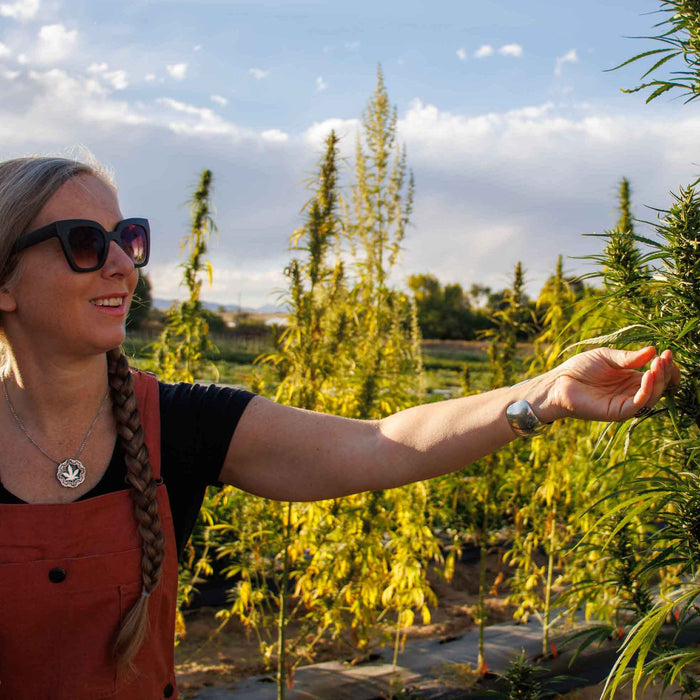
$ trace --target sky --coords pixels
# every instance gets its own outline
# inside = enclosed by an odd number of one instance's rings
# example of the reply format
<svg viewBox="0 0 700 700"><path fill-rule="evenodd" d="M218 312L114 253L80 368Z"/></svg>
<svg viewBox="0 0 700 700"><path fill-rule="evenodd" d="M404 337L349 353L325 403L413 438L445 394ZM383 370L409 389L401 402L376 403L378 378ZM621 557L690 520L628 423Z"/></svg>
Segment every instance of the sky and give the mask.
<svg viewBox="0 0 700 700"><path fill-rule="evenodd" d="M146 217L151 223L153 242L149 273L156 298L181 298L180 242L189 225L186 201L204 167L214 171L217 236L211 242L214 284L202 292L206 301L255 307L276 303L285 285L284 268L290 258L289 237L302 222L301 207L309 195L303 184L313 173L329 129L337 129L346 165L341 180L349 185L356 130L381 65L391 102L397 107L399 136L416 183L415 206L395 281L400 287L411 273L432 273L443 283L478 284L500 289L508 285L517 261L523 262L529 295L535 296L563 253L567 274L591 272L593 264L579 258L599 252L602 240L582 235L602 232L614 226L616 189L623 175L631 181L634 216L651 221L671 203L671 193L697 178L700 123L696 105L670 95L646 105L644 93L623 94L621 89L636 86L643 65L607 71L639 52L657 47L646 39L660 18L658 0L589 0L585 3L548 0L401 0L335 2L328 0L122 0L118 3L90 0L0 0L0 159L33 154L80 154L85 147L115 172L123 215Z"/></svg>

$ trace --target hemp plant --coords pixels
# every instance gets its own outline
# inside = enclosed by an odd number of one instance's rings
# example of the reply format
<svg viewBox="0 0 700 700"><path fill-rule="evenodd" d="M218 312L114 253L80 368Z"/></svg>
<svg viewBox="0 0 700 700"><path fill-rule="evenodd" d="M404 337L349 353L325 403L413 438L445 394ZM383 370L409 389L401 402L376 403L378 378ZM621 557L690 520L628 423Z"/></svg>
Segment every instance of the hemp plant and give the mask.
<svg viewBox="0 0 700 700"><path fill-rule="evenodd" d="M180 266L183 271L183 282L188 292L188 299L173 305L167 312L164 332L154 346L153 363L163 381L181 381L192 382L205 365L205 355L215 349L209 338L207 325L200 296L203 282L201 275L205 272L210 285L213 273L211 264L205 257L210 236L217 230L213 217L213 205L211 200L213 176L211 170L204 170L190 202L191 229L188 235L182 239L181 252L187 251L188 257Z"/></svg>
<svg viewBox="0 0 700 700"><path fill-rule="evenodd" d="M647 543L654 553L642 571L646 576L661 576L664 596L642 615L625 639L619 660L609 682L609 692L613 693L623 678L632 677L635 691L642 677L662 676L664 683L677 679L684 683L692 683L694 676L689 671L688 665L700 656L696 651L677 647L677 635L696 617L700 588L694 581L699 573L697 541L700 497L697 430L700 425L699 371L700 341L699 315L700 308L700 201L693 184L674 195L670 209L660 212L660 221L656 228L659 240L644 240L651 252L647 257L655 263L651 292L653 312L639 332L647 333L647 342L672 349L683 376L677 395L667 397L669 415L666 422L658 425L648 450L650 464L646 478L632 480L615 508L623 515L620 528L635 518L648 522L651 533ZM670 640L661 637L662 626L669 618L677 629Z"/></svg>
<svg viewBox="0 0 700 700"><path fill-rule="evenodd" d="M672 90L680 90L688 103L700 96L700 6L696 0L660 0L660 12L666 18L654 25L654 29L660 29L657 34L643 38L652 40L662 44L662 48L649 50L638 54L612 69L616 70L640 60L649 58L655 62L641 77L642 82L649 76L651 79L623 92L633 93L647 89L651 91L646 100L647 103ZM675 70L670 72L667 77L659 77L662 68L668 68L680 62L685 65L685 70Z"/></svg>
<svg viewBox="0 0 700 700"><path fill-rule="evenodd" d="M551 647L550 632L564 614L553 612L553 591L567 578L563 570L563 555L575 532L575 512L580 503L576 496L580 492L579 471L574 471L574 458L579 426L558 424L551 426L546 435L530 440L529 455L518 463L511 475L511 501L513 505L512 546L503 558L517 567L509 583L512 592L508 600L518 605L515 618L526 621L531 614L537 617L542 623L542 655L548 654ZM537 310L545 311L538 335L533 343L534 353L529 370L530 374L545 371L561 361L562 348L575 330L571 322L576 297L571 285L564 277L562 259L559 255L554 274L547 280L537 300ZM543 549L546 558L545 565L540 564L539 555Z"/></svg>
<svg viewBox="0 0 700 700"><path fill-rule="evenodd" d="M215 348L209 339L208 328L200 298L203 281L201 274L205 273L210 284L212 279L212 266L205 258L210 235L217 230L213 217L212 188L213 173L207 169L201 172L198 184L190 200L190 232L182 239L181 252L187 252L187 258L180 266L183 271L183 282L188 291L188 298L184 301L173 305L167 312L165 328L154 346L152 365L163 381L174 382L192 382L205 368L205 353L214 352ZM211 574L210 543L207 527L213 523L212 502L206 496L180 568L178 595L177 625L178 637L185 636L185 625L182 609L187 606L201 576Z"/></svg>
<svg viewBox="0 0 700 700"><path fill-rule="evenodd" d="M336 319L344 319L345 341L332 350L338 368L324 389L324 401L332 401L336 414L359 419L378 419L420 402L422 383L420 337L414 304L390 283L412 207L413 189L412 177L407 174L405 150L396 143L396 111L391 107L382 74L378 69L377 86L366 107L355 147L354 177L341 214L348 287L335 304ZM418 612L426 622L429 618L428 604L436 601L427 580L428 563L441 555L426 512L427 484L412 484L401 488L358 494L329 502L305 506L309 521L315 523L309 534L320 539L310 548L311 562L298 585L298 592L323 608L323 615L338 642L348 645L353 660L361 660L392 634L397 654L406 628Z"/></svg>
<svg viewBox="0 0 700 700"><path fill-rule="evenodd" d="M277 350L257 360L275 366L280 380L274 397L277 402L309 410L337 411L337 385L347 367L346 331L349 327L349 315L345 301L347 290L339 249L342 226L338 213L340 200L338 181L338 138L332 130L326 140L324 153L309 184L313 194L302 210L305 222L292 234L290 245L296 255L284 270L290 284L286 300L289 310L287 327L277 339ZM233 520L216 526L225 538L216 555L226 563L226 575L239 577L230 609L219 612L224 625L234 614L256 633L263 656L269 665L276 656L278 698L282 699L293 678L294 668L304 659L310 659L327 626L316 612L317 606L310 598L298 595L299 579L305 574L313 547L319 545L318 533L312 533L309 522L312 513L325 507L321 504L281 503L247 495L240 500L240 511ZM290 632L292 620L300 625L293 637Z"/></svg>
<svg viewBox="0 0 700 700"><path fill-rule="evenodd" d="M446 562L445 575L449 579L452 574L455 560L467 543L472 543L479 548L479 585L478 602L472 615L479 628L477 671L480 676L487 672L487 660L484 653L484 631L488 618L486 598L491 586L487 579L486 563L496 532L506 527L511 516L507 505L512 473L528 460L524 445L514 443L493 454L489 455L458 471L435 480L436 520L452 538L452 547ZM515 383L521 377L516 357L518 333L528 333L531 315L525 304L524 275L521 262L515 268L511 287L506 290L503 308L494 311L492 317L494 328L483 333L490 340L489 353L492 388Z"/></svg>

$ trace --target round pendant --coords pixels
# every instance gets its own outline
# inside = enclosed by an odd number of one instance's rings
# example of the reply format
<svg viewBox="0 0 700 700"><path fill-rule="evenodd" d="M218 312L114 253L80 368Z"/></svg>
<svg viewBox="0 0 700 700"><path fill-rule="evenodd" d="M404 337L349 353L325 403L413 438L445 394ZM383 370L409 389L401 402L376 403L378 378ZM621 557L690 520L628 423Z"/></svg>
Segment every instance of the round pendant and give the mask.
<svg viewBox="0 0 700 700"><path fill-rule="evenodd" d="M84 482L85 478L86 470L84 466L79 460L69 458L59 464L57 470L57 478L61 485L68 488L75 488Z"/></svg>

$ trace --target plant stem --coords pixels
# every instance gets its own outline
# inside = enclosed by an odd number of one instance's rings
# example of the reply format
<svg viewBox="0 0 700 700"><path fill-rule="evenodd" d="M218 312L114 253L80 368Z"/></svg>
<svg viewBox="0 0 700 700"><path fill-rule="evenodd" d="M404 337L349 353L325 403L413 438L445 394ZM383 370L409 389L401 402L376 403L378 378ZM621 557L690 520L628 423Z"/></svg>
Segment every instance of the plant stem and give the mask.
<svg viewBox="0 0 700 700"><path fill-rule="evenodd" d="M286 691L286 646L285 642L286 632L286 612L287 590L289 574L289 551L291 536L292 501L287 504L287 519L284 540L285 545L282 576L280 584L279 601L278 636L278 661L277 696L278 700L284 700Z"/></svg>
<svg viewBox="0 0 700 700"><path fill-rule="evenodd" d="M400 634L401 630L400 617L400 613L397 615L396 630L394 647L393 662L393 668L394 672L396 671L400 642Z"/></svg>
<svg viewBox="0 0 700 700"><path fill-rule="evenodd" d="M479 570L479 599L478 603L479 627L479 640L478 649L477 672L483 675L485 668L484 643L484 632L486 615L485 610L486 565L487 551L487 545L488 521L485 507L483 527L479 540L480 547Z"/></svg>
<svg viewBox="0 0 700 700"><path fill-rule="evenodd" d="M543 622L542 656L546 655L549 647L549 636L551 608L551 595L553 574L556 531L556 504L554 504L551 514L551 527L549 539L548 554L547 575L545 587L545 594Z"/></svg>

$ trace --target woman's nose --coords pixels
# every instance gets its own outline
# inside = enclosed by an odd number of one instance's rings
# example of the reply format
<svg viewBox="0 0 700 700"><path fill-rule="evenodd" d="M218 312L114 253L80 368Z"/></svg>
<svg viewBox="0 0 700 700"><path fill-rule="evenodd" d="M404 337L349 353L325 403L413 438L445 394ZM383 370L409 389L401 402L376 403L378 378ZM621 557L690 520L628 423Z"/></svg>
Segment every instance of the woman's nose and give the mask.
<svg viewBox="0 0 700 700"><path fill-rule="evenodd" d="M132 260L123 249L118 246L114 241L111 241L105 263L102 269L105 276L126 276L133 272L134 268L134 264Z"/></svg>

